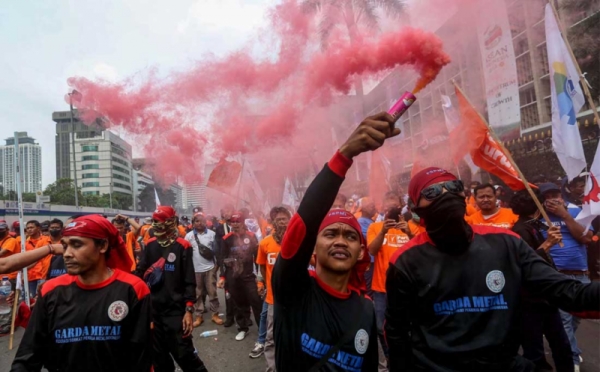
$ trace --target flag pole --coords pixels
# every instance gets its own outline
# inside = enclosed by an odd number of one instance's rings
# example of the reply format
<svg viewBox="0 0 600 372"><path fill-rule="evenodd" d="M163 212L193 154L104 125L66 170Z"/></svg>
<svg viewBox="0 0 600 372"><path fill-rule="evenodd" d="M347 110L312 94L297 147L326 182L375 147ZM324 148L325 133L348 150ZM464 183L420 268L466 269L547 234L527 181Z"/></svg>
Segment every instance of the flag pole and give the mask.
<svg viewBox="0 0 600 372"><path fill-rule="evenodd" d="M242 158L242 165L241 169L240 176L237 193L235 207L237 211L238 207L240 199L240 195L242 186L244 169L245 163L245 158Z"/></svg>
<svg viewBox="0 0 600 372"><path fill-rule="evenodd" d="M587 80L583 74L574 54L567 37L566 36L566 32L560 19L557 11L552 1L548 1L551 7L564 41L567 48L581 80L581 84L584 90L588 103L593 110L593 114L596 120L596 124L600 126L600 117L597 110L596 106L592 98L591 93L587 84Z"/></svg>
<svg viewBox="0 0 600 372"><path fill-rule="evenodd" d="M499 146L502 150L522 181L524 185L540 212L544 219L549 223L551 221L545 210L529 184L520 169L517 165L512 157L511 153L507 150L503 144L499 139L487 121L483 117L478 110L475 110L479 116L482 121L486 126L489 132L493 139ZM471 107L475 107L471 102L462 89L457 84L453 78L452 82L457 90L460 92ZM562 248L562 242L560 243Z"/></svg>
<svg viewBox="0 0 600 372"><path fill-rule="evenodd" d="M12 312L11 324L9 342L9 350L12 350L13 348L14 335L16 319L18 309L18 305L20 297L21 294L19 289L16 289L15 292L13 307Z"/></svg>

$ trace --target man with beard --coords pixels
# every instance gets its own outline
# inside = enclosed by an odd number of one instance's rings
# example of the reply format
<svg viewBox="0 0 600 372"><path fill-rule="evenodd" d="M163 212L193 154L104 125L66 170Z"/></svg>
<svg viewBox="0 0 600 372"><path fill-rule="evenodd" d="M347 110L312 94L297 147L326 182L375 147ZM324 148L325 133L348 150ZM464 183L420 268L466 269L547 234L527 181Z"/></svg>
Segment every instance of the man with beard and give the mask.
<svg viewBox="0 0 600 372"><path fill-rule="evenodd" d="M249 313L247 309L251 308L254 315L257 326L260 324L260 316L262 305L257 290L256 276L253 269L255 259L258 247L258 242L255 235L247 230L245 225L243 216L240 212L236 212L231 215L229 222L233 231L223 237L221 276L217 286L221 288L225 287L230 294L232 299L240 314L240 319L237 319L239 332L236 336L236 340L240 341L244 339L249 331L250 323Z"/></svg>
<svg viewBox="0 0 600 372"><path fill-rule="evenodd" d="M143 278L150 288L152 302L153 338L153 367L155 372L171 372L175 370L173 358L184 372L201 372L206 371L204 364L197 354L192 341L193 319L196 283L193 261L193 252L189 243L184 239L179 237L176 213L172 207L159 205L153 214L153 224L154 238L149 240L134 274Z"/></svg>
<svg viewBox="0 0 600 372"><path fill-rule="evenodd" d="M41 292L11 368L11 372L26 372L41 371L43 367L49 371L83 371L90 372L127 371L146 372L150 370L151 337L150 298L148 288L141 280L128 273L131 263L123 242L115 228L101 215L89 215L77 219L67 226L63 234L62 243L65 247L64 258L69 275L63 275L45 283Z"/></svg>
<svg viewBox="0 0 600 372"><path fill-rule="evenodd" d="M370 263L365 241L359 223L351 213L343 209L330 209L352 163L352 159L362 153L380 147L386 139L399 134L400 130L393 127L394 119L388 113L380 113L364 120L325 166L308 187L296 214L291 219L281 246L281 250L273 271L272 285L274 297L274 334L277 371L376 371L378 362L377 328L373 303L364 296L366 289L364 274ZM307 267L314 253L316 260L315 271L308 271Z"/></svg>
<svg viewBox="0 0 600 372"><path fill-rule="evenodd" d="M270 214L270 218L273 223L274 232L261 241L259 245L256 262L260 267L261 276L265 280L266 288L266 294L263 306L267 306L267 313L266 336L264 345L259 342L255 343L255 347L250 356L255 358L264 353L267 364L266 372L271 372L275 371L275 354L273 338L273 322L274 308L273 295L271 281L273 269L281 248L281 243L291 217L290 212L283 206L271 208Z"/></svg>
<svg viewBox="0 0 600 372"><path fill-rule="evenodd" d="M409 195L415 206L414 210L424 221L427 233L422 233L399 249L391 258L386 285L388 300L385 329L390 353L390 370L483 371L528 371L533 369L532 363L517 355L520 294L523 289L560 307L572 311L595 310L600 308L600 283L584 284L569 278L558 272L542 259L517 235L509 230L488 226L468 225L464 218L466 207L463 183L446 170L432 167L422 170L413 177L409 186Z"/></svg>
<svg viewBox="0 0 600 372"><path fill-rule="evenodd" d="M132 266L131 271L134 271L136 267L139 260L140 250L140 246L137 240L137 235L140 229L140 225L133 219L119 213L111 222L119 232L120 235L126 244L127 250L133 263ZM127 223L132 227L132 231L128 231L127 227Z"/></svg>

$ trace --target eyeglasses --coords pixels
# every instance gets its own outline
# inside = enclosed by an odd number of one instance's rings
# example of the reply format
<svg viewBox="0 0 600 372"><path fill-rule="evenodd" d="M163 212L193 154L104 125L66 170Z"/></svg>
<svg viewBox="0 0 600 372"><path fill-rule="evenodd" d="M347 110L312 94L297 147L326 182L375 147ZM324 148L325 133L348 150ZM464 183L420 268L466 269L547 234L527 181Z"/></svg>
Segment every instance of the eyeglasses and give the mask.
<svg viewBox="0 0 600 372"><path fill-rule="evenodd" d="M445 189L449 192L454 193L459 193L464 191L464 183L460 180L453 180L451 181L445 181L447 182L432 185L426 188L421 191L421 195L428 201L432 201L441 196L443 192L443 189Z"/></svg>

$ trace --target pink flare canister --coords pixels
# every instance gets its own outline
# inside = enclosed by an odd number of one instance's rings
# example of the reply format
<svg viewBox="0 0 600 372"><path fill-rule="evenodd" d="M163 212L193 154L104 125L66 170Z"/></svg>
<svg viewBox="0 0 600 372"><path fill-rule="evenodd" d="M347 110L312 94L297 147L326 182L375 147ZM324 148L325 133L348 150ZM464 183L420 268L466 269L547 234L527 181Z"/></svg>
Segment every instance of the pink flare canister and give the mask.
<svg viewBox="0 0 600 372"><path fill-rule="evenodd" d="M399 117L405 113L412 104L416 101L416 97L410 92L405 92L400 98L387 112L397 121Z"/></svg>

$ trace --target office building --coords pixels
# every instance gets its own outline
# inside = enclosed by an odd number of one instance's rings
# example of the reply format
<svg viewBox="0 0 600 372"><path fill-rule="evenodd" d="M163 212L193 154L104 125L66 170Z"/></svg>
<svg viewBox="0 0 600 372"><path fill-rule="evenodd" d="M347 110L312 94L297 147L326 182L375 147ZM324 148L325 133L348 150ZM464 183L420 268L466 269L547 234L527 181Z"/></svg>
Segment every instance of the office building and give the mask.
<svg viewBox="0 0 600 372"><path fill-rule="evenodd" d="M75 140L75 153L77 169L77 185L83 195L98 195L119 193L134 196L131 164L132 152L132 146L117 135L107 130L92 135L88 134L81 137L77 134ZM74 169L71 163L69 178L75 179Z"/></svg>
<svg viewBox="0 0 600 372"><path fill-rule="evenodd" d="M56 179L67 178L71 178L71 171L72 153L71 138L74 130L76 137L80 139L94 137L100 135L104 129L100 119L90 125L84 124L78 117L77 110L73 110L73 123L71 123L71 111L61 111L53 112L52 119L56 124L55 148L56 154Z"/></svg>
<svg viewBox="0 0 600 372"><path fill-rule="evenodd" d="M184 193L183 208L201 207L206 208L206 182L199 184L186 185L183 187Z"/></svg>
<svg viewBox="0 0 600 372"><path fill-rule="evenodd" d="M20 169L22 181L22 193L35 193L42 190L41 161L41 149L40 145L36 143L34 139L28 136L27 132L17 132L20 161L21 165ZM3 187L5 193L11 191L17 191L17 186L15 182L14 154L15 146L15 137L6 138L6 144L0 147L0 183Z"/></svg>
<svg viewBox="0 0 600 372"><path fill-rule="evenodd" d="M442 107L441 95L449 96L454 100L455 92L453 80L460 86L483 116L487 118L486 89L482 67L480 45L475 27L464 27L465 14L461 13L450 17L434 31L444 41L444 50L451 56L452 62L442 69L436 80L416 95L418 99L400 119L396 125L402 128L402 135L391 141L383 150L391 161L392 173L404 186L409 182L412 167L422 148L433 144L438 139L442 140L434 145L449 148ZM550 81L545 35L544 8L547 1L505 0L505 4L513 43L519 93L520 125L515 138L501 138L511 150L518 145L527 144L527 148L523 150L519 147L515 152L532 151L530 144L551 137L551 120ZM364 97L365 116L389 109L391 105L403 92L412 90L416 82L416 74L403 70L393 70L370 92ZM587 10L567 14L561 4L565 2L561 0L556 2L559 14L566 24L567 34L575 28L590 22L600 11L600 0L590 1ZM363 157L354 163L358 169L356 180L350 177L353 190L367 190L369 168ZM577 116L582 129L587 121L592 122L592 111L587 102ZM354 112L355 119L364 117L360 113ZM531 167L530 172L543 173ZM349 131L345 128L338 128L338 132ZM598 106L598 94L593 97ZM527 164L527 158L523 156L522 162ZM587 159L592 160L593 153Z"/></svg>

